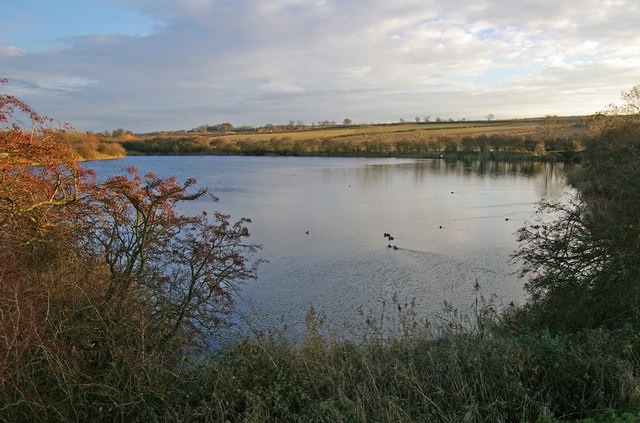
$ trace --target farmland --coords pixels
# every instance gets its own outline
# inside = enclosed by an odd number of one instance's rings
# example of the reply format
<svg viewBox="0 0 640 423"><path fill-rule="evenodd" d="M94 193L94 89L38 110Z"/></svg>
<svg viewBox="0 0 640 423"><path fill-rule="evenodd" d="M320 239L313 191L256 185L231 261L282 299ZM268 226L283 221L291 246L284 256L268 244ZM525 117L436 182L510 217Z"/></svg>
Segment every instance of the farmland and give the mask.
<svg viewBox="0 0 640 423"><path fill-rule="evenodd" d="M220 125L208 131L205 127L194 130L131 135L119 141L129 154L155 155L192 154L230 155L292 155L390 157L439 157L445 153L452 157L472 155L493 158L518 155L523 156L546 156L550 153L574 152L581 148L575 137L582 129L582 118L561 118L556 116L536 119L496 121L403 123L366 125L301 126L234 129L229 123L221 132Z"/></svg>

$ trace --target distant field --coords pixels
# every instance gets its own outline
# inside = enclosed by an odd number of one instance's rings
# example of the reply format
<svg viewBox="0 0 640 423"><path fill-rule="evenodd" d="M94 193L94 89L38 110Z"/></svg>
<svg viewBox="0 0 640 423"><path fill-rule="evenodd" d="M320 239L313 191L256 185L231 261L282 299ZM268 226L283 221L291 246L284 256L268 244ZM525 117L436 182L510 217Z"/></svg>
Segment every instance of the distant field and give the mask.
<svg viewBox="0 0 640 423"><path fill-rule="evenodd" d="M283 137L293 140L335 138L370 137L378 138L383 135L387 135L394 139L401 138L412 138L419 136L435 137L440 136L472 136L484 134L505 133L516 135L522 135L533 132L540 121L532 120L525 121L485 122L426 123L414 124L362 125L343 127L338 127L280 132L242 133L216 136L216 138L232 141L267 141L275 137Z"/></svg>
<svg viewBox="0 0 640 423"><path fill-rule="evenodd" d="M579 120L572 123L565 118L552 120L541 118L520 120L419 123L406 123L294 128L289 129L281 127L268 130L241 132L188 131L142 134L120 142L129 154L169 154L308 155L380 157L441 157L445 152L448 157L472 156L479 157L534 156L539 158L550 153L554 155L563 152L571 153L580 149L580 145L571 138L579 129Z"/></svg>

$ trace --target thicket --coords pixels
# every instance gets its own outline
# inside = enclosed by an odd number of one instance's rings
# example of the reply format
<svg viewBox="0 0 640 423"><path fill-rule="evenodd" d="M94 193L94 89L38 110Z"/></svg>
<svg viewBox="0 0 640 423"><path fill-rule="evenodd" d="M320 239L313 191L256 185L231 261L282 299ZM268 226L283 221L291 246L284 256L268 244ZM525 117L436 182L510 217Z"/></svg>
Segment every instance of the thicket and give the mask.
<svg viewBox="0 0 640 423"><path fill-rule="evenodd" d="M134 169L99 183L80 164L65 127L58 128L14 96L1 94L0 99L0 419L9 421L102 420L125 419L128 414L140 416L150 404L162 401L163 392L155 375L170 375L179 370L187 358L208 348L232 307L234 290L244 281L255 277L257 261L252 258L258 247L245 241L249 235L245 218L233 223L226 214L187 216L177 213L177 203L205 198L208 192L194 189L194 179L180 183L173 178L162 179L152 174L141 176Z"/></svg>
<svg viewBox="0 0 640 423"><path fill-rule="evenodd" d="M247 243L246 219L233 223L224 214L185 216L176 212L178 203L203 198L208 192L194 189L195 182L138 175L134 169L100 183L79 165L65 128L56 128L21 101L4 93L0 98L0 422L59 421L277 421L358 422L381 421L563 421L591 418L598 421L635 421L640 404L640 299L638 295L640 194L636 183L640 166L640 124L634 117L597 116L585 141L585 159L571 177L579 192L570 202L541 204L540 219L519 230L520 249L513 256L522 266L530 298L525 306L496 310L492 304L478 304L467 321L452 313L441 327L413 320L412 304L393 304L399 329L392 334L380 322L394 319L371 319L371 334L358 341L340 340L310 309L304 339L288 340L269 328L256 328L244 338L221 343L218 333L232 309L234 291L243 280L255 278L257 246Z"/></svg>
<svg viewBox="0 0 640 423"><path fill-rule="evenodd" d="M90 132L83 133L75 131L68 131L66 135L67 140L78 155L80 160L97 160L113 158L120 158L126 156L126 150L120 143L113 141L103 139Z"/></svg>
<svg viewBox="0 0 640 423"><path fill-rule="evenodd" d="M522 262L523 276L529 276L526 288L531 297L523 313L527 322L537 328L543 327L558 331L575 331L584 328L606 327L615 328L623 324L630 324L640 329L640 190L637 184L640 177L640 119L637 115L623 117L597 117L600 125L598 132L585 141L587 147L583 155L583 162L569 175L571 181L578 189L577 193L566 202L541 202L537 221L522 228L518 233L520 248L514 257Z"/></svg>

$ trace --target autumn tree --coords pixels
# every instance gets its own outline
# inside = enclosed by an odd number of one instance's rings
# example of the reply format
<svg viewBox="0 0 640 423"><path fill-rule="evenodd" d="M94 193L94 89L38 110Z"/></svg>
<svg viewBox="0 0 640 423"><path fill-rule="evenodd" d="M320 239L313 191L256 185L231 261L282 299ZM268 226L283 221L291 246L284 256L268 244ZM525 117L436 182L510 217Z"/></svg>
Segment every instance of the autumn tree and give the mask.
<svg viewBox="0 0 640 423"><path fill-rule="evenodd" d="M210 216L205 213L197 216L185 216L176 212L179 202L196 200L209 194L204 190L191 191L196 180L191 179L180 185L174 178L162 179L151 173L142 177L131 167L126 175L116 176L94 187L87 201L98 211L89 216L92 232L87 242L96 253L104 257L109 269L109 280L104 297L116 310L127 308L119 306L133 298L137 304L145 306L154 311L148 318L154 330L147 329L157 344L178 338L187 340L186 347L205 340L201 335L211 334L220 324L233 302L233 294L244 280L254 278L258 261L250 261L258 247L244 242L249 235L246 225L249 221L243 218L232 224L229 216L217 212Z"/></svg>
<svg viewBox="0 0 640 423"><path fill-rule="evenodd" d="M77 165L76 154L69 144L65 136L68 126L53 127L51 119L41 116L25 103L13 96L0 93L0 227L8 224L13 220L28 213L32 221L36 212L42 212L38 219L46 219L45 209L68 204L77 200L80 187L80 181L85 172ZM0 81L0 87L8 81Z"/></svg>
<svg viewBox="0 0 640 423"><path fill-rule="evenodd" d="M167 385L180 365L199 347L209 346L231 309L235 292L244 280L254 278L258 261L252 257L258 247L248 243L247 219L232 222L229 216L219 213L190 216L179 213L181 202L204 199L209 194L190 180L181 183L173 178L162 179L152 174L140 176L135 170L100 182L78 164L67 138L68 126L56 127L17 98L4 94L0 95L0 381L3 413L14 416L11 421L40 409L42 421L60 420L62 415L77 421L122 420L136 409L143 413L148 398L138 397L140 385Z"/></svg>
<svg viewBox="0 0 640 423"><path fill-rule="evenodd" d="M621 97L625 104L622 107L623 112L627 114L640 114L640 83L631 88L631 89L621 92Z"/></svg>
<svg viewBox="0 0 640 423"><path fill-rule="evenodd" d="M597 113L584 119L584 124L586 128L586 134L591 138L597 137L601 133L618 126L623 125L630 120L637 119L640 115L640 83L628 90L621 92L622 104L611 103L605 110Z"/></svg>
<svg viewBox="0 0 640 423"><path fill-rule="evenodd" d="M554 115L552 116L548 115L543 120L541 124L537 128L537 132L544 141L551 141L559 139L567 139L572 133L572 126L566 118Z"/></svg>
<svg viewBox="0 0 640 423"><path fill-rule="evenodd" d="M77 212L87 172L78 166L75 154L66 139L67 126L54 127L51 120L38 114L24 102L9 94L0 94L0 373L0 381L12 367L18 367L28 361L35 342L47 338L45 333L52 320L52 302L69 304L76 299L77 291L69 289L68 284L78 283L84 288L91 278L82 276L86 265L93 267L91 262L80 259L82 251L72 248L76 241L75 223L82 219Z"/></svg>

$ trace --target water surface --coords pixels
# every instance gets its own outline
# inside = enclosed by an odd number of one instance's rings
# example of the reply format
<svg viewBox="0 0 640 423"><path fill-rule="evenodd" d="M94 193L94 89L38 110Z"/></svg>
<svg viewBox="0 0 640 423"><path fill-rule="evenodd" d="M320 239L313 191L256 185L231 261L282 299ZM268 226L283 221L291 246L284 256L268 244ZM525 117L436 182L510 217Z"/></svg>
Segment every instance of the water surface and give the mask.
<svg viewBox="0 0 640 423"><path fill-rule="evenodd" d="M232 215L234 219L249 217L252 241L264 245L260 256L269 261L260 267L258 280L249 282L242 288L239 311L251 311L252 321L262 323L274 322L290 334L299 335L304 327L304 316L311 305L327 322L345 333L358 336L367 317L381 317L384 301L388 311L394 294L401 303L413 300L420 317L433 318L445 301L464 312L470 311L475 301L474 285L477 279L483 295L500 303L521 302L525 295L509 257L516 247L514 232L531 218L540 199L558 197L568 190L562 165L538 163L449 162L439 160L336 158L191 156L187 157L134 157L88 164L101 175L109 175L131 166L163 176L176 176L179 180L196 177L199 186L209 188L220 200L216 203L201 201L190 203L184 210L189 213L215 209ZM384 238L382 233L391 233L394 241Z"/></svg>

